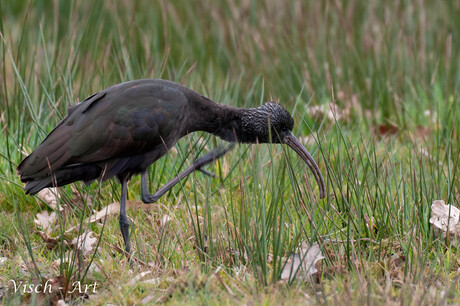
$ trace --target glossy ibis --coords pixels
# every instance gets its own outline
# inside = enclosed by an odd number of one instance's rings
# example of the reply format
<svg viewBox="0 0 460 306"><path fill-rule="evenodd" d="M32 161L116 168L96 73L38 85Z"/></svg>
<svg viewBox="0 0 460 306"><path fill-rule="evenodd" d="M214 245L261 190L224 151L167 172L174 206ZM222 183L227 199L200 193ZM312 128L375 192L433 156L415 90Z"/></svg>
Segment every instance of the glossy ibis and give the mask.
<svg viewBox="0 0 460 306"><path fill-rule="evenodd" d="M33 152L20 163L17 169L27 193L32 195L47 187L62 186L79 180L89 183L96 179L103 181L116 176L121 184L121 193L119 222L123 237L126 251L130 253L129 223L126 214L127 182L132 175L141 174L141 195L143 203L152 203L183 178L195 170L200 170L205 165L224 155L233 145L213 151L200 158L154 194L148 192L148 167L171 149L181 137L196 131L204 131L215 135L231 143L266 143L270 142L287 144L305 161L312 172L319 186L321 199L325 196L324 182L319 169L312 157L291 132L294 125L293 117L279 104L270 102L255 108L237 108L218 104L190 89L173 82L159 79L145 79L122 83L111 87L97 93L68 109L68 114Z"/></svg>

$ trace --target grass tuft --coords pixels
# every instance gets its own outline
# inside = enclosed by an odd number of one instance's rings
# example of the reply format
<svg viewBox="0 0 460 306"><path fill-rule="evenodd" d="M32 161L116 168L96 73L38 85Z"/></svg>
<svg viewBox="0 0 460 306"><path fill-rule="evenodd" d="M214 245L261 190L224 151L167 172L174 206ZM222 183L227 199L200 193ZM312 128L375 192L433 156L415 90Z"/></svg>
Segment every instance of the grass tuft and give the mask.
<svg viewBox="0 0 460 306"><path fill-rule="evenodd" d="M458 245L453 241L436 236L429 222L432 202L439 199L460 207L460 113L459 108L460 64L458 32L460 7L457 2L408 1L389 3L381 1L234 1L103 1L0 1L0 144L0 226L0 300L5 303L78 302L126 304L157 302L207 304L350 303L407 304L460 303ZM66 113L69 106L102 89L121 82L141 78L163 78L182 83L220 103L241 107L254 107L270 99L280 102L295 116L295 132L315 158L326 179L327 199L318 200L318 188L303 162L293 153L278 145L242 145L208 168L218 175L213 179L196 172L161 198L159 203L139 209L129 209L135 260L129 265L123 253L117 217L109 216L102 222L87 223L87 219L119 199L120 187L115 181L87 186L79 183L59 189L62 212L35 198L25 195L15 169L21 160L35 148ZM198 157L218 146L221 140L199 133L180 140L175 150L152 165L149 175L153 192ZM317 266L319 272L306 282L280 280L284 262L304 242L318 242L325 257ZM96 292L79 294L56 288L53 294L15 292L11 280L40 285L49 280L64 287L76 282L98 284ZM49 236L59 242L51 247L35 232L43 230L33 221L42 210L55 211L58 216ZM71 245L72 240L89 229L99 238L89 256ZM128 199L137 200L140 193L140 178L133 178L129 184ZM79 224L79 230L70 234L65 231Z"/></svg>

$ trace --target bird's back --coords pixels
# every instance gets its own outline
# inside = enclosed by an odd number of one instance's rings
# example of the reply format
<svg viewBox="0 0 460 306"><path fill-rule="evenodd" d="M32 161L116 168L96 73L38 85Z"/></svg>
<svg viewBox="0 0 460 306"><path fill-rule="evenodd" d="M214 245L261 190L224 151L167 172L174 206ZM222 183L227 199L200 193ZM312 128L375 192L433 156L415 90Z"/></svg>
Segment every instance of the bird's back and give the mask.
<svg viewBox="0 0 460 306"><path fill-rule="evenodd" d="M88 181L96 179L107 179L114 176L129 176L142 171L166 152L183 135L182 126L184 116L189 106L189 95L197 94L187 88L175 83L163 80L150 79L122 83L111 87L91 96L82 102L70 108L67 115L32 153L20 163L17 169L22 181L27 183L26 189L31 195L43 188L55 185L60 186L79 180Z"/></svg>

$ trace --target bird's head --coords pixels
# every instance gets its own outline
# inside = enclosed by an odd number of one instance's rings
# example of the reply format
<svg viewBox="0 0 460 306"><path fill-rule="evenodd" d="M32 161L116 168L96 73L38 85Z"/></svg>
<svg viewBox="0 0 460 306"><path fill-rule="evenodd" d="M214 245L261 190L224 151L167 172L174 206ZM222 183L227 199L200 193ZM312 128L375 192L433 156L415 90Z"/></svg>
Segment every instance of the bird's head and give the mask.
<svg viewBox="0 0 460 306"><path fill-rule="evenodd" d="M279 104L273 102L269 102L256 108L246 109L241 119L242 131L238 141L248 143L282 143L287 145L293 149L307 164L314 175L320 189L320 198L325 198L325 193L324 180L318 167L313 158L296 137L293 135L292 130L294 126L294 120L287 110Z"/></svg>
<svg viewBox="0 0 460 306"><path fill-rule="evenodd" d="M242 117L242 128L243 136L242 142L253 143L257 142L262 143L283 143L284 137L290 134L294 126L294 120L287 110L279 104L273 102L269 102L256 108L247 109Z"/></svg>

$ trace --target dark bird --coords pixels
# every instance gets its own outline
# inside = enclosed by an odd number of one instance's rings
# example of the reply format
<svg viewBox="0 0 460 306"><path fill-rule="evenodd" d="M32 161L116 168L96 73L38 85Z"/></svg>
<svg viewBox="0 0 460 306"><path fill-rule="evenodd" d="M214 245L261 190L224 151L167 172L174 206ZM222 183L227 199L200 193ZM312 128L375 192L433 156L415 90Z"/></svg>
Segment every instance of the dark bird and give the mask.
<svg viewBox="0 0 460 306"><path fill-rule="evenodd" d="M292 133L294 121L290 114L280 105L270 102L255 108L237 108L218 104L190 89L173 82L159 79L146 79L122 83L108 88L93 95L69 109L66 117L55 127L38 147L20 163L17 169L21 181L26 183L25 192L32 195L44 188L64 185L77 181L91 182L97 179L102 182L115 176L121 184L121 193L119 222L123 237L126 251L130 252L129 223L126 214L127 183L132 175L141 174L141 195L143 203L152 203L183 178L196 170L205 171L201 168L225 154L233 145L213 151L200 158L154 194L150 194L148 188L148 167L171 149L181 137L196 131L203 131L213 134L230 143L283 143L288 145L305 161L312 172L319 186L320 198L324 198L325 190L323 178L317 165L312 157Z"/></svg>

